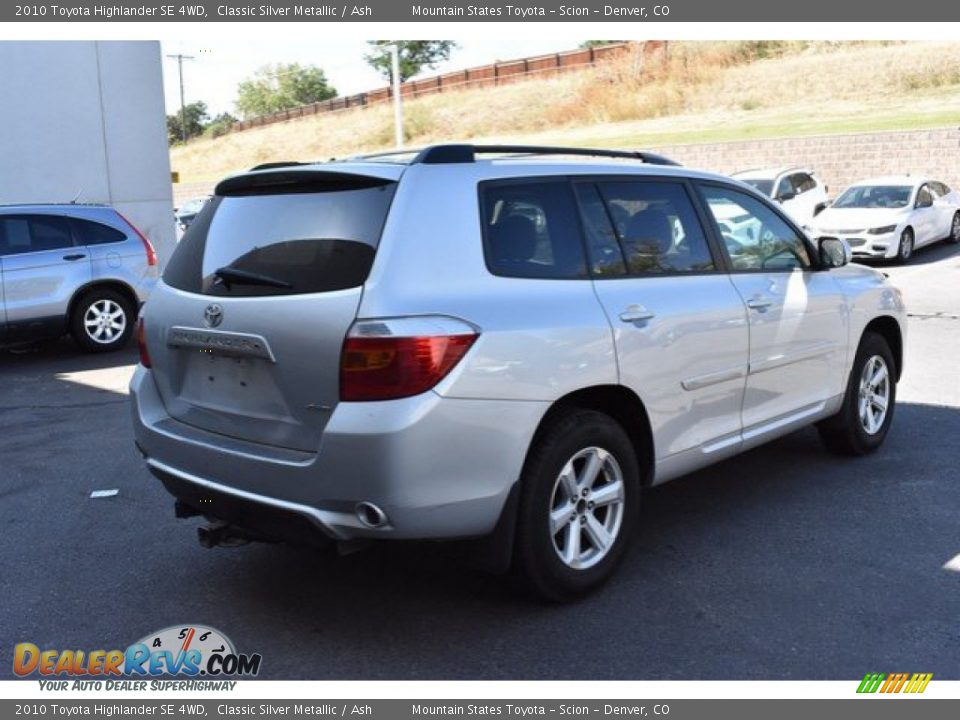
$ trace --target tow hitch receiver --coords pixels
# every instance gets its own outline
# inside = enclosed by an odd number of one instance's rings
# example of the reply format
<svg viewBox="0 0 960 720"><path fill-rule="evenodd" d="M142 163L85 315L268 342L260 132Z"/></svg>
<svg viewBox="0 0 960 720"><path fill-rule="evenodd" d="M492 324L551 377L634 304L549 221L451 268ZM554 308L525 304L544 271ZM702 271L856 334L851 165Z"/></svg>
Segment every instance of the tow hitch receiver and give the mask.
<svg viewBox="0 0 960 720"><path fill-rule="evenodd" d="M265 541L265 538L249 532L241 528L224 523L217 522L202 526L197 529L199 542L202 547L211 548L219 546L224 547L237 547L253 541Z"/></svg>

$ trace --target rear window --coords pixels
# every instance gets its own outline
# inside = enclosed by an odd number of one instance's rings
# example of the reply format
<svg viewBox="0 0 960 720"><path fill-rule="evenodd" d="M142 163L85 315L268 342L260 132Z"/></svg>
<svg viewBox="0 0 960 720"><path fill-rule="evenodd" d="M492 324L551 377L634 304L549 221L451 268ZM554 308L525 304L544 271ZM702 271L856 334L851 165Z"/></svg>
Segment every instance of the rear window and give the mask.
<svg viewBox="0 0 960 720"><path fill-rule="evenodd" d="M569 183L565 181L504 182L482 183L481 190L485 251L488 268L495 275L514 277L566 279L587 277L587 271L576 206Z"/></svg>
<svg viewBox="0 0 960 720"><path fill-rule="evenodd" d="M105 244L126 241L126 235L122 232L116 229L100 223L81 219L73 218L71 221L73 224L75 234L79 243L85 245L92 245Z"/></svg>
<svg viewBox="0 0 960 720"><path fill-rule="evenodd" d="M313 175L308 180L290 180L290 174L278 175L279 181L271 184L269 175L248 176L257 182L244 183L239 178L220 184L219 193L206 205L184 235L163 276L166 283L181 290L215 296L243 296L282 295L327 292L360 286L367 279L397 183L373 178L343 175Z"/></svg>

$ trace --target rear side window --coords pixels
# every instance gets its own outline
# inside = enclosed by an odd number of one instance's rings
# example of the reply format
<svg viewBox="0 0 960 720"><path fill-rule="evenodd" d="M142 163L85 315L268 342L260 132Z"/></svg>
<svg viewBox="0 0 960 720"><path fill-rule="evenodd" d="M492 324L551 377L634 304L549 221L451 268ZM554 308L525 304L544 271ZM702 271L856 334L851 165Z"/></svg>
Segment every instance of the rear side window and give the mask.
<svg viewBox="0 0 960 720"><path fill-rule="evenodd" d="M76 237L79 243L85 245L95 245L121 242L126 240L126 235L122 232L116 229L97 222L74 218L71 221L73 225Z"/></svg>
<svg viewBox="0 0 960 720"><path fill-rule="evenodd" d="M601 183L597 185L622 248L628 273L633 275L704 272L715 270L714 261L694 207L683 184L674 182L644 182L617 181Z"/></svg>
<svg viewBox="0 0 960 720"><path fill-rule="evenodd" d="M592 274L599 277L615 277L627 275L626 264L622 250L606 207L595 185L591 183L576 183L575 189L582 213L583 223Z"/></svg>
<svg viewBox="0 0 960 720"><path fill-rule="evenodd" d="M256 176L256 186L228 181L221 185L221 194L213 198L186 231L164 274L165 283L182 290L217 296L285 295L334 291L361 286L368 276L397 183L359 176L313 174L309 181L286 180L272 184L263 176Z"/></svg>
<svg viewBox="0 0 960 720"><path fill-rule="evenodd" d="M485 254L488 267L494 275L512 277L566 279L587 277L586 266L576 206L569 183L564 180L508 183L498 182L481 184L481 192Z"/></svg>
<svg viewBox="0 0 960 720"><path fill-rule="evenodd" d="M69 223L64 217L42 215L10 215L0 217L0 256L61 249L71 247L73 243Z"/></svg>

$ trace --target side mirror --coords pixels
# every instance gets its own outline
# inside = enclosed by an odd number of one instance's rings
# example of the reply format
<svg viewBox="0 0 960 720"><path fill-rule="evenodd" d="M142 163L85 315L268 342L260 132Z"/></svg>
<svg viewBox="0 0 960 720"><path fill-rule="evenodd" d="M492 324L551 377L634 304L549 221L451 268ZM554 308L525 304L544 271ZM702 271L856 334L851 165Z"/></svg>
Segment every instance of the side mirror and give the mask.
<svg viewBox="0 0 960 720"><path fill-rule="evenodd" d="M819 254L821 266L828 269L841 267L846 265L852 261L852 251L847 241L839 238L828 237L819 239Z"/></svg>

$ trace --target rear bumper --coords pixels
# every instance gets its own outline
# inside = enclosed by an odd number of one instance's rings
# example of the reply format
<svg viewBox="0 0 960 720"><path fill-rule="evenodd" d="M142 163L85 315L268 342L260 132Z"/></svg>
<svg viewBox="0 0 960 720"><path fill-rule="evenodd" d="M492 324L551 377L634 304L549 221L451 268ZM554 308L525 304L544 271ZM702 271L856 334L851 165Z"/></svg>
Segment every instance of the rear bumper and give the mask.
<svg viewBox="0 0 960 720"><path fill-rule="evenodd" d="M366 403L340 403L330 417L317 454L286 450L225 437L178 422L167 414L150 371L138 366L131 383L132 409L136 440L151 470L174 496L203 513L273 537L288 539L312 528L337 541L362 538L447 539L484 536L494 530L511 488L519 476L529 444L548 403L444 398L432 392L400 400ZM367 527L355 514L359 502L373 503L385 512L388 522L379 528Z"/></svg>

